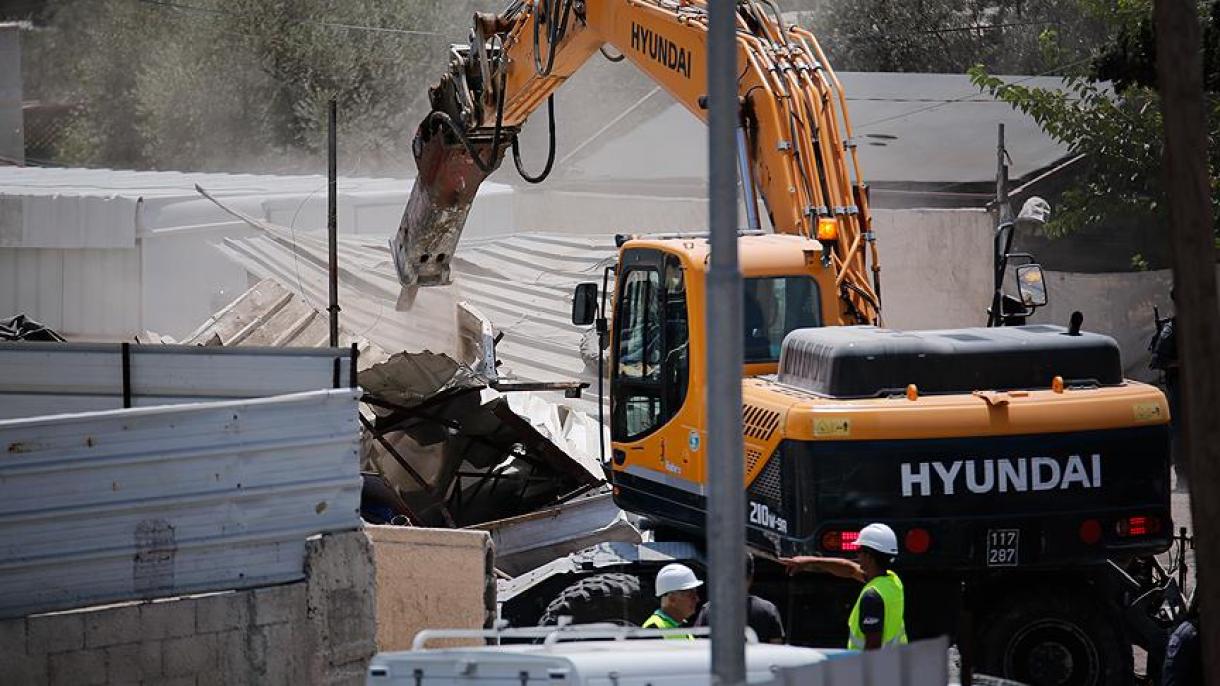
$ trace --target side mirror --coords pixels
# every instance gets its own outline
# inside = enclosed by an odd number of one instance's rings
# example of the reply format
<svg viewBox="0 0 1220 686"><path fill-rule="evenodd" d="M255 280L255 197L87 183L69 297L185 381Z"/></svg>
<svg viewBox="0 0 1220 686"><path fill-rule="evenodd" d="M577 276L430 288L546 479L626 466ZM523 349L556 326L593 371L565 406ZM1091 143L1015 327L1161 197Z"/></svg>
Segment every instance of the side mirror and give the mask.
<svg viewBox="0 0 1220 686"><path fill-rule="evenodd" d="M575 290L572 305L572 323L579 326L586 326L592 324L596 318L598 306L598 288L597 283L579 283Z"/></svg>
<svg viewBox="0 0 1220 686"><path fill-rule="evenodd" d="M1019 266L1015 269L1018 290L1023 305L1030 309L1045 306L1048 302L1046 286L1042 269L1039 264L1033 263Z"/></svg>

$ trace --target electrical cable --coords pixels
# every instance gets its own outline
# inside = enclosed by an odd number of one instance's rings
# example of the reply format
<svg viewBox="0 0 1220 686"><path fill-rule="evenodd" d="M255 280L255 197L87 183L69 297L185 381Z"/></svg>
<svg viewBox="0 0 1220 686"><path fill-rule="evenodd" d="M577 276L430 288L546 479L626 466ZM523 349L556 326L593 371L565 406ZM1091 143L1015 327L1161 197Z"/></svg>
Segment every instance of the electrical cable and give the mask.
<svg viewBox="0 0 1220 686"><path fill-rule="evenodd" d="M941 101L936 104L912 110L861 124L855 127L855 131L859 132L878 124L904 118L911 115L933 110L949 104L967 101L980 95L977 91L958 98ZM1092 60L1092 56L1086 57L1053 67L1041 73L1025 77L1005 84L1006 85L1015 85L1029 81L1035 78L1051 75L1055 72L1071 68Z"/></svg>
<svg viewBox="0 0 1220 686"><path fill-rule="evenodd" d="M556 127L554 105L554 94L548 96L548 123L549 143L547 160L543 170L536 176L529 175L524 169L520 154L519 143L519 136L515 135L512 142L512 150L515 167L522 178L532 184L540 183L548 177L552 170L556 154Z"/></svg>

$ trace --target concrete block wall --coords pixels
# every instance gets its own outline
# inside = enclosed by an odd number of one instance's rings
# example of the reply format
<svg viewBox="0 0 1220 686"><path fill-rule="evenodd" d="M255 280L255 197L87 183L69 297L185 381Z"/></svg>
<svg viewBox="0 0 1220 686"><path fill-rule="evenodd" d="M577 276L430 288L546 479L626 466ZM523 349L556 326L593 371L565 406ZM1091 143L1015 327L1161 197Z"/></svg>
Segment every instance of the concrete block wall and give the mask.
<svg viewBox="0 0 1220 686"><path fill-rule="evenodd" d="M89 608L0 621L0 683L26 685L159 684L203 686L213 684L362 684L367 663L376 650L375 587L372 546L363 531L313 537L306 545L306 581L254 589Z"/></svg>
<svg viewBox="0 0 1220 686"><path fill-rule="evenodd" d="M377 582L377 644L381 651L410 649L414 637L420 630L449 628L472 629L490 627L494 621L496 607L493 546L489 534L483 531L434 529L387 526L367 526L366 531L373 542ZM429 643L429 648L462 645L461 641Z"/></svg>

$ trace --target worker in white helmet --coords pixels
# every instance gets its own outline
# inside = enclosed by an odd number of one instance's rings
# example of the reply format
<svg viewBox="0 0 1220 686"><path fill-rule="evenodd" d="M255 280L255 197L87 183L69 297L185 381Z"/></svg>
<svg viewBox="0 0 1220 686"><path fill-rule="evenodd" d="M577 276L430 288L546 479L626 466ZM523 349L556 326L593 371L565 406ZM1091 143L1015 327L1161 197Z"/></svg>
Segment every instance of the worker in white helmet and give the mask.
<svg viewBox="0 0 1220 686"><path fill-rule="evenodd" d="M703 583L690 568L681 564L673 563L665 566L658 572L655 582L655 594L660 600L660 607L643 623L642 628L665 629L678 628L685 621L693 615L698 608L699 598L697 590ZM668 638L691 638L693 637L676 635Z"/></svg>
<svg viewBox="0 0 1220 686"><path fill-rule="evenodd" d="M848 619L849 639L847 648L857 650L873 650L883 646L905 644L907 640L904 618L904 592L901 580L890 568L898 552L896 534L886 524L874 523L862 528L856 540L857 556L855 561L838 558L803 556L780 559L790 574L805 571L820 571L842 577L855 579L865 584Z"/></svg>

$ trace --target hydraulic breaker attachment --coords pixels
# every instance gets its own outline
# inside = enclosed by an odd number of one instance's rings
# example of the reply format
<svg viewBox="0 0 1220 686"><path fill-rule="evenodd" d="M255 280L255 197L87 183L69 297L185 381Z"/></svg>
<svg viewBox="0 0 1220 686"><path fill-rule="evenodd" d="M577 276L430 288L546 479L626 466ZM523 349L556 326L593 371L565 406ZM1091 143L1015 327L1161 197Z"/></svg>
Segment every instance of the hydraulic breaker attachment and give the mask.
<svg viewBox="0 0 1220 686"><path fill-rule="evenodd" d="M421 286L444 285L450 282L450 264L472 203L481 184L502 160L503 147L493 153L491 142L470 141L471 147L484 159L491 159L491 169L485 172L462 142L454 139L449 130L430 117L418 129L413 146L418 173L398 231L390 246L398 276L403 286Z"/></svg>

